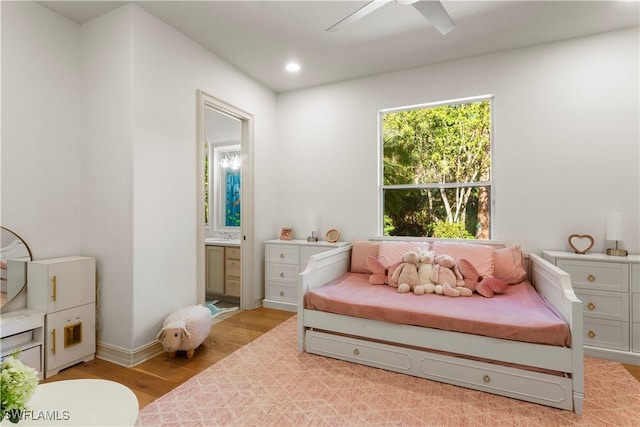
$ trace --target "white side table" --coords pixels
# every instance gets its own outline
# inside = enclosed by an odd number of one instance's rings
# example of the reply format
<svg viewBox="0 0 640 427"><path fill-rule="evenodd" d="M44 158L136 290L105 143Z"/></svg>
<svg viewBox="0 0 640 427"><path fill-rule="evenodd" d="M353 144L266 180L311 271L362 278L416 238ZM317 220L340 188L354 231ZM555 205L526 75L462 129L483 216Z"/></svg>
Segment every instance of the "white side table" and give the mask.
<svg viewBox="0 0 640 427"><path fill-rule="evenodd" d="M39 384L33 396L28 403L29 410L17 424L12 424L6 419L2 421L1 426L134 426L137 420L139 409L138 401L134 393L124 385L112 381L96 379L75 379Z"/></svg>

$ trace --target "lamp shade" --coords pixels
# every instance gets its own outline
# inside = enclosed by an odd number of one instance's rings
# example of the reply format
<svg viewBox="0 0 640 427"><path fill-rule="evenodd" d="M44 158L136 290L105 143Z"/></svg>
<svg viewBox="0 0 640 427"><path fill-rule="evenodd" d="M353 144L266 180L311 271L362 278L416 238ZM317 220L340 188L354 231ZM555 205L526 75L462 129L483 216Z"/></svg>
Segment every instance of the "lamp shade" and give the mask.
<svg viewBox="0 0 640 427"><path fill-rule="evenodd" d="M625 237L625 230L626 214L622 212L611 212L607 215L606 226L606 239L612 241L624 241Z"/></svg>

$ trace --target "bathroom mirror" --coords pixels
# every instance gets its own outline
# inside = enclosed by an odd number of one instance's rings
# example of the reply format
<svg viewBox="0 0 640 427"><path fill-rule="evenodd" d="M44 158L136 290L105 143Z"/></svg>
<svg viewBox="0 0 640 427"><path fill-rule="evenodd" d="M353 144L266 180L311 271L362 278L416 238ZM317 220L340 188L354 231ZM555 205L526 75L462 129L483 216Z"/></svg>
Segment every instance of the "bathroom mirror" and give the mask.
<svg viewBox="0 0 640 427"><path fill-rule="evenodd" d="M240 232L241 204L241 178L242 158L241 154L242 122L238 119L213 108L205 108L205 138L206 142L205 153L205 222L213 232Z"/></svg>
<svg viewBox="0 0 640 427"><path fill-rule="evenodd" d="M240 215L241 201L240 196L241 192L240 149L240 145L234 145L230 146L220 146L214 147L213 164L215 168L215 173L213 174L214 198L216 204L213 217L214 229L219 230L223 230L240 227Z"/></svg>
<svg viewBox="0 0 640 427"><path fill-rule="evenodd" d="M32 260L31 252L25 241L16 233L4 227L1 227L0 240L0 277L1 289L0 296L1 302L0 306L4 306L24 290L27 282L27 262Z"/></svg>

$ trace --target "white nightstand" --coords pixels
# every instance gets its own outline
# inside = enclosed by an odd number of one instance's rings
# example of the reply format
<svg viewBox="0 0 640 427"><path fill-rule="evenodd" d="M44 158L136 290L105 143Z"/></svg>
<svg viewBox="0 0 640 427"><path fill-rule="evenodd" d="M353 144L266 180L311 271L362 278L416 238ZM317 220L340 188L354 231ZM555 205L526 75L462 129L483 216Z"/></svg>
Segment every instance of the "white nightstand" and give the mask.
<svg viewBox="0 0 640 427"><path fill-rule="evenodd" d="M314 242L308 242L304 240L270 240L265 242L265 298L262 303L264 307L272 308L289 311L297 311L297 276L306 266L310 257L315 254L339 247L350 245L349 241L332 243L322 241Z"/></svg>
<svg viewBox="0 0 640 427"><path fill-rule="evenodd" d="M623 257L595 253L581 254L559 251L542 251L543 257L570 275L575 293L583 303L585 355L599 357L636 365L640 365L640 255L630 255Z"/></svg>

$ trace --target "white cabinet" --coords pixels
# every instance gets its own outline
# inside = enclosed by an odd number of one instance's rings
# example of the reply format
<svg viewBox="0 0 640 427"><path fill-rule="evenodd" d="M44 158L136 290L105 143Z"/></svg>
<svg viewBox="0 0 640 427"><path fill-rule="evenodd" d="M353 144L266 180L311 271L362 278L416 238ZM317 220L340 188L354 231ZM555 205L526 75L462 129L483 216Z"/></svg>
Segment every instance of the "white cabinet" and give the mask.
<svg viewBox="0 0 640 427"><path fill-rule="evenodd" d="M241 270L241 248L233 246L224 246L206 245L206 292L218 296L227 296L235 298L240 298Z"/></svg>
<svg viewBox="0 0 640 427"><path fill-rule="evenodd" d="M43 354L44 336L44 313L40 311L29 309L21 309L1 314L0 325L1 339L0 346L2 358L12 354L13 352L18 351L20 360L37 371L40 379L44 378Z"/></svg>
<svg viewBox="0 0 640 427"><path fill-rule="evenodd" d="M543 251L543 257L556 265L570 275L574 291L583 304L585 355L615 360L626 363L640 365L640 285L638 285L638 268L640 264L640 255L631 255L624 257L601 254L577 254L569 252L551 251Z"/></svg>
<svg viewBox="0 0 640 427"><path fill-rule="evenodd" d="M218 246L206 246L206 291L209 293L224 294L224 247Z"/></svg>
<svg viewBox="0 0 640 427"><path fill-rule="evenodd" d="M241 260L241 249L238 247L225 247L225 294L234 297L240 297L240 290Z"/></svg>
<svg viewBox="0 0 640 427"><path fill-rule="evenodd" d="M315 254L339 247L349 245L349 242L338 242L334 243L324 242L308 242L304 240L270 240L265 242L265 298L262 303L264 307L293 311L297 311L297 276L306 266L310 257Z"/></svg>
<svg viewBox="0 0 640 427"><path fill-rule="evenodd" d="M29 308L45 312L44 348L44 360L45 378L58 373L62 369L83 361L92 360L95 356L96 343L95 338L95 258L72 256L35 261L28 264L28 279L27 304Z"/></svg>

